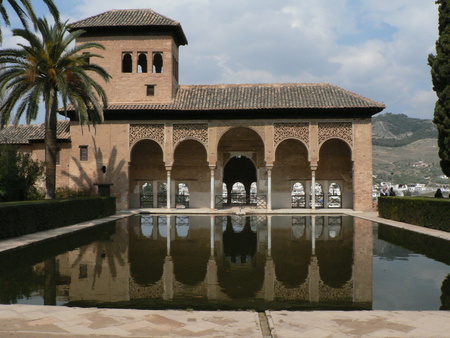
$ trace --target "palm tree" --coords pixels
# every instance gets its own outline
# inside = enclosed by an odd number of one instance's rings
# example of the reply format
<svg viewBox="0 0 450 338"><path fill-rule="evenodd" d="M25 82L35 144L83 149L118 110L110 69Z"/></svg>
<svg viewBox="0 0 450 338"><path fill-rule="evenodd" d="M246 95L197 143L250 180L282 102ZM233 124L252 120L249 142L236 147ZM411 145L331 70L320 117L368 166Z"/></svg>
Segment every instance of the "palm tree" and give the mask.
<svg viewBox="0 0 450 338"><path fill-rule="evenodd" d="M110 76L103 68L90 62L93 57L102 57L85 50L96 48L105 49L98 43L86 43L71 47L72 43L85 31L79 30L70 32L67 23L57 23L50 25L46 19L37 19L38 35L27 29L14 29L13 34L24 39L27 44L17 44L21 48L0 50L0 93L3 89L7 94L0 108L0 127L3 127L12 120L15 125L25 113L27 124L36 119L41 96L45 107L45 122L46 199L55 199L57 138L57 115L60 98L65 113L69 103L78 116L78 120L84 124L90 121L94 124L103 122L103 107L107 107L107 100L106 93L98 82L89 76L88 72L105 81L109 81ZM11 114L15 107L16 111L12 118Z"/></svg>
<svg viewBox="0 0 450 338"><path fill-rule="evenodd" d="M30 0L18 0L20 1L12 0L5 0L15 12L19 18L25 28L28 28L27 18L31 19L34 24L37 22L37 18L33 8ZM52 0L43 0L46 5L55 19L55 21L59 21L59 12ZM10 26L10 22L8 13L4 5L4 1L0 0L0 14L6 26ZM2 31L0 25L0 45L3 40Z"/></svg>

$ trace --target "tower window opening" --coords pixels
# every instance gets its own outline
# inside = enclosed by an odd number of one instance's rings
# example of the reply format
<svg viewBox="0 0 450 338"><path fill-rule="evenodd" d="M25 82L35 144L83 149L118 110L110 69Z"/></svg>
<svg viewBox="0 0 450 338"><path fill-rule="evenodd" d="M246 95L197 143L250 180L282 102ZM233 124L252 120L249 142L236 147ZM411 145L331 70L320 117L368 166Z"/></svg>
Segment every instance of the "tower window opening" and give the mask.
<svg viewBox="0 0 450 338"><path fill-rule="evenodd" d="M163 60L162 53L160 52L157 52L153 53L153 72L156 73L163 73Z"/></svg>
<svg viewBox="0 0 450 338"><path fill-rule="evenodd" d="M132 71L132 57L131 53L123 53L122 56L122 72L125 73L131 73Z"/></svg>
<svg viewBox="0 0 450 338"><path fill-rule="evenodd" d="M138 60L138 65L137 72L140 73L147 73L148 64L147 59L147 54L145 53L139 53Z"/></svg>

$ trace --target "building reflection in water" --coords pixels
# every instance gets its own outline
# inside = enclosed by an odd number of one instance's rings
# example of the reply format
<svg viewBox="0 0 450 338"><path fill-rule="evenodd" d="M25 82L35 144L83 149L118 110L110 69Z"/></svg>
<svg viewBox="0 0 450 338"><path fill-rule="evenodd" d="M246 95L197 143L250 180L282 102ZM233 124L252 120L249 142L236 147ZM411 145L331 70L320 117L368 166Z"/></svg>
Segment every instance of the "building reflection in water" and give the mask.
<svg viewBox="0 0 450 338"><path fill-rule="evenodd" d="M372 299L372 257L373 235L371 222L346 216L175 216L141 215L119 221L114 235L107 241L98 241L57 257L60 275L70 276L66 290L67 302L80 305L84 302L110 303L115 302L139 302L141 307L152 308L154 303L170 302L174 308L179 300L182 307L188 302L194 308L197 303L207 306L208 302L215 308L239 307L244 308L345 308L371 309Z"/></svg>

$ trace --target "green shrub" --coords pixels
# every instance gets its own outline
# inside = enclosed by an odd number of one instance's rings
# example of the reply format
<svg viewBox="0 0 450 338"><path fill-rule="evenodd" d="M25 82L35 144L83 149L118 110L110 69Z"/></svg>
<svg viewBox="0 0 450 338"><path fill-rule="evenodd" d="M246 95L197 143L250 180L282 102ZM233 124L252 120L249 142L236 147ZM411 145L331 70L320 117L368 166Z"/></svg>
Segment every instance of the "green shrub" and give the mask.
<svg viewBox="0 0 450 338"><path fill-rule="evenodd" d="M446 199L429 197L380 197L378 200L378 209L380 217L430 228L450 232L450 199Z"/></svg>
<svg viewBox="0 0 450 338"><path fill-rule="evenodd" d="M20 201L33 199L38 193L35 184L37 180L44 170L44 163L32 160L31 155L27 153L21 153L16 146L6 145L0 145L0 201Z"/></svg>
<svg viewBox="0 0 450 338"><path fill-rule="evenodd" d="M84 197L80 198L57 200L50 200L0 203L0 239L2 239L19 236L35 232L57 228L108 216L115 214L115 198L109 197Z"/></svg>

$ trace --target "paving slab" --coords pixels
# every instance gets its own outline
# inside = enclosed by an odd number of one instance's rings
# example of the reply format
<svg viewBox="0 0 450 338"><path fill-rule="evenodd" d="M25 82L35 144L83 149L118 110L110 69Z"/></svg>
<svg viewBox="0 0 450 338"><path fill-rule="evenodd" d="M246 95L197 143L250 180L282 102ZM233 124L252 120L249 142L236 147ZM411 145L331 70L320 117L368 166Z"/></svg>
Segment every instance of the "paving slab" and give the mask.
<svg viewBox="0 0 450 338"><path fill-rule="evenodd" d="M422 311L418 312L410 311L317 311L310 312L285 311L266 311L273 338L330 337L419 337L423 338L432 337L450 337L450 311ZM417 321L418 315L422 319Z"/></svg>
<svg viewBox="0 0 450 338"><path fill-rule="evenodd" d="M134 310L86 308L71 308L56 306L13 305L0 305L0 337L8 336L23 337L65 336L76 337L90 336L111 337L206 337L210 338L231 337L259 338L263 336L257 311L189 311L167 310ZM68 311L73 312L71 316L62 316Z"/></svg>

